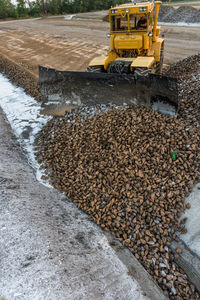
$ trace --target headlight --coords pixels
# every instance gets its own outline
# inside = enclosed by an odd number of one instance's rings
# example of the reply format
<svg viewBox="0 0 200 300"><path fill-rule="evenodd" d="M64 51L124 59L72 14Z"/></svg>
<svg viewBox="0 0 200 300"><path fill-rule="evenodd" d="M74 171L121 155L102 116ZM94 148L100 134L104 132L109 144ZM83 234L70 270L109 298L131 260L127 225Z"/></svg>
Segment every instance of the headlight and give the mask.
<svg viewBox="0 0 200 300"><path fill-rule="evenodd" d="M110 34L108 32L107 37L108 38L110 38Z"/></svg>
<svg viewBox="0 0 200 300"><path fill-rule="evenodd" d="M114 14L115 12L115 10L112 10L111 13Z"/></svg>
<svg viewBox="0 0 200 300"><path fill-rule="evenodd" d="M127 7L126 12L127 13L129 13L129 9Z"/></svg>
<svg viewBox="0 0 200 300"><path fill-rule="evenodd" d="M115 13L118 13L118 10L115 10Z"/></svg>
<svg viewBox="0 0 200 300"><path fill-rule="evenodd" d="M146 11L146 7L142 7L138 10L142 11Z"/></svg>

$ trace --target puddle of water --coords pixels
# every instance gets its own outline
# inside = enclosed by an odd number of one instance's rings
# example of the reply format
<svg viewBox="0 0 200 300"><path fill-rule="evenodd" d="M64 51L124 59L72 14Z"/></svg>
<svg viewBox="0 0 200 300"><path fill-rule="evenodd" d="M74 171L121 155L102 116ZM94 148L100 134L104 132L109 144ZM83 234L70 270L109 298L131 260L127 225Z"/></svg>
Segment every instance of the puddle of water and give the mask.
<svg viewBox="0 0 200 300"><path fill-rule="evenodd" d="M53 105L46 105L44 109L39 112L44 115L56 116L60 117L65 115L67 112L71 112L77 108L77 106L63 105L55 105L51 104Z"/></svg>
<svg viewBox="0 0 200 300"><path fill-rule="evenodd" d="M103 20L99 18L94 18L84 17L80 18L82 17L76 17L73 19L80 21L94 21L103 22Z"/></svg>
<svg viewBox="0 0 200 300"><path fill-rule="evenodd" d="M69 20L70 20L76 15L72 14L74 15L64 15L64 19Z"/></svg>
<svg viewBox="0 0 200 300"><path fill-rule="evenodd" d="M50 118L49 116L40 114L41 107L39 103L33 98L26 94L22 88L17 87L10 82L6 77L0 74L0 87L1 85L0 94L0 104L9 121L14 132L21 145L25 151L27 155L29 164L36 170L36 178L41 182L50 188L50 185L45 181L40 178L45 174L38 168L40 167L35 158L34 151L34 140L36 135L40 130L46 123Z"/></svg>
<svg viewBox="0 0 200 300"><path fill-rule="evenodd" d="M72 14L74 15L64 15L64 19L68 20L72 20L72 19L76 20L87 21L103 21L100 16L99 18L97 17L96 19L95 17L93 18L85 16L84 17L76 16L76 14Z"/></svg>
<svg viewBox="0 0 200 300"><path fill-rule="evenodd" d="M152 108L154 111L158 111L162 113L162 114L166 114L172 117L176 118L177 116L177 111L175 107L176 106L171 105L170 103L159 101L155 102L153 102L152 107Z"/></svg>

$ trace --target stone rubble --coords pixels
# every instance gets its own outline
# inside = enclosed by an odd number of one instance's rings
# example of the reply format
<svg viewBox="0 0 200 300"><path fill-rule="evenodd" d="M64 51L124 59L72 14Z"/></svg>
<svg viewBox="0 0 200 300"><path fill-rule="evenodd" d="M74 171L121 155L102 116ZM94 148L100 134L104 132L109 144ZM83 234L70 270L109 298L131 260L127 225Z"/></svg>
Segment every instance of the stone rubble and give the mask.
<svg viewBox="0 0 200 300"><path fill-rule="evenodd" d="M199 23L200 21L200 10L195 8L191 6L183 5L177 8L171 7L173 6L161 5L160 7L159 16L159 20L160 22L173 23L185 22L186 23Z"/></svg>

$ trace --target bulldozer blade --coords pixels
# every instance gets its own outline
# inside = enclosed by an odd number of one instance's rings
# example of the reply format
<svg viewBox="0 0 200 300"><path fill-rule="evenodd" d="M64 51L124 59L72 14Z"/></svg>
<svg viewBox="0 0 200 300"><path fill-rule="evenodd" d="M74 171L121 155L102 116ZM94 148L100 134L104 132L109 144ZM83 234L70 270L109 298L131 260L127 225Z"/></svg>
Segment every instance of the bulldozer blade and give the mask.
<svg viewBox="0 0 200 300"><path fill-rule="evenodd" d="M178 97L177 80L174 78L167 77L154 74L150 74L147 76L138 76L131 74L120 74L84 72L58 71L54 69L39 66L39 84L43 102L43 107L47 107L49 105L56 105L93 106L99 104L132 105L150 107L163 113L175 116L178 110Z"/></svg>

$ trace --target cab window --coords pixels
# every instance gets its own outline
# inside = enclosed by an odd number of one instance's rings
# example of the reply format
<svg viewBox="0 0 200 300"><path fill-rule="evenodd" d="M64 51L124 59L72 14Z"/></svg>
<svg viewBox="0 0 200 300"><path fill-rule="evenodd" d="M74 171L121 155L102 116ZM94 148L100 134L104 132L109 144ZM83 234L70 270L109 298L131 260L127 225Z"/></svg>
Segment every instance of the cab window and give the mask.
<svg viewBox="0 0 200 300"><path fill-rule="evenodd" d="M138 15L130 14L129 18L130 28L131 32L133 30L145 30L147 29L148 19L147 21L147 16L145 15Z"/></svg>
<svg viewBox="0 0 200 300"><path fill-rule="evenodd" d="M122 15L116 15L111 17L111 31L124 31L128 30L128 18L127 14L123 19L121 16Z"/></svg>

